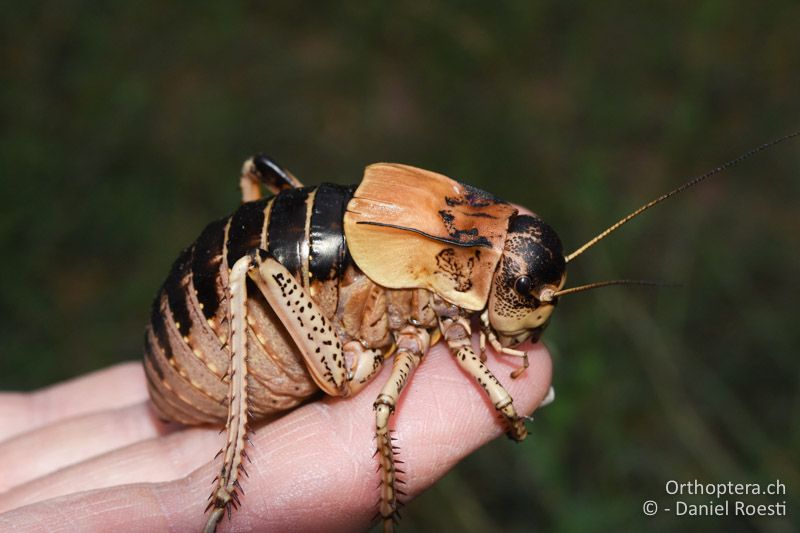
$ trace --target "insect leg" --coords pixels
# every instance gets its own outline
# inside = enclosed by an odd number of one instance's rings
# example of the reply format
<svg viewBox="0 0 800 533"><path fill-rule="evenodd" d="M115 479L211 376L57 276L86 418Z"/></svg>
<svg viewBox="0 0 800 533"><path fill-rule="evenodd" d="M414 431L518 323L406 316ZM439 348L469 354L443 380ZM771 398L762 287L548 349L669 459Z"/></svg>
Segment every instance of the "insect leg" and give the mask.
<svg viewBox="0 0 800 533"><path fill-rule="evenodd" d="M263 250L259 250L254 255L254 260L257 264L257 269L250 271L250 275L291 336L304 358L309 371L316 384L327 394L337 396L349 395L348 372L343 348L332 323L323 314L321 308L317 305L295 277L282 265Z"/></svg>
<svg viewBox="0 0 800 533"><path fill-rule="evenodd" d="M488 311L484 311L480 316L482 327L480 335L480 354L482 363L486 361L485 349L487 337L493 349L500 354L513 356L522 358L522 366L512 371L510 375L513 380L520 376L529 366L529 361L527 352L502 346L489 325Z"/></svg>
<svg viewBox="0 0 800 533"><path fill-rule="evenodd" d="M261 198L260 184L264 184L271 194L277 194L283 190L303 187L302 183L292 174L273 159L263 154L259 154L250 158L244 162L241 173L240 184L244 203Z"/></svg>
<svg viewBox="0 0 800 533"><path fill-rule="evenodd" d="M515 441L522 441L527 435L527 430L524 424L524 419L517 414L512 398L472 348L471 337L471 328L468 320L464 317L441 317L440 322L440 328L444 337L460 366L468 373L473 376L484 390L497 410L502 414L509 426L508 436Z"/></svg>
<svg viewBox="0 0 800 533"><path fill-rule="evenodd" d="M397 481L397 473L404 473L396 469L394 458L395 451L388 425L389 417L393 413L399 397L411 374L429 348L430 338L427 330L408 325L397 336L397 352L394 357L392 373L374 403L376 414L376 434L377 446L376 453L379 457L381 477L379 511L385 532L392 531L397 518Z"/></svg>
<svg viewBox="0 0 800 533"><path fill-rule="evenodd" d="M248 432L247 344L246 329L247 300L246 281L248 272L256 267L255 254L248 254L236 261L231 270L229 278L231 333L230 344L231 354L229 370L226 377L229 381L227 431L227 441L222 450L223 462L215 489L211 496L207 511L211 508L211 514L203 532L214 532L226 509L230 515L231 507L238 506L239 473L242 468L243 454Z"/></svg>
<svg viewBox="0 0 800 533"><path fill-rule="evenodd" d="M349 367L348 376L348 384L349 394L354 394L358 392L376 376L382 367L385 356L381 350L377 349L367 349L358 341L354 340L346 343L344 346L344 355Z"/></svg>

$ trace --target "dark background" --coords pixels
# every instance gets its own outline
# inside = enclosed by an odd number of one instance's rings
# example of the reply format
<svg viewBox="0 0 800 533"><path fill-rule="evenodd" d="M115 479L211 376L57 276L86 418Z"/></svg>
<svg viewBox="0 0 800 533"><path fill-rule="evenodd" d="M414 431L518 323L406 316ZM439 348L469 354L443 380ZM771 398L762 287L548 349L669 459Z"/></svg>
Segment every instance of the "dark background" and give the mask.
<svg viewBox="0 0 800 533"><path fill-rule="evenodd" d="M143 327L152 298L178 251L198 235L204 224L233 210L240 199L236 179L243 158L267 150L307 183L357 183L366 164L387 159L441 171L533 209L556 227L569 251L648 199L752 147L800 127L800 10L795 2L553 3L516 2L501 8L419 3L399 8L350 2L335 8L273 6L265 12L255 3L194 2L171 8L160 2L17 2L2 9L0 70L0 197L0 388L27 390L140 356ZM529 440L518 446L500 439L477 454L407 508L404 531L454 528L466 531L673 529L787 530L800 512L800 376L797 298L800 293L800 140L769 151L653 211L570 265L570 284L624 276L682 283L670 289L613 288L564 298L544 338L554 354L557 402L537 415ZM642 500L666 502L665 481L785 481L790 519L723 520L641 516Z"/></svg>

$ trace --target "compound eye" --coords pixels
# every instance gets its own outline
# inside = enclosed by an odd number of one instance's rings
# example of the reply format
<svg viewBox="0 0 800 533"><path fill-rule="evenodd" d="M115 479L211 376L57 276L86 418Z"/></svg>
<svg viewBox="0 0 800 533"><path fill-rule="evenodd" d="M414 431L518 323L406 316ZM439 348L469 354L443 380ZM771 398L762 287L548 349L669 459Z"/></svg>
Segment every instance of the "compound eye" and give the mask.
<svg viewBox="0 0 800 533"><path fill-rule="evenodd" d="M514 287L516 292L522 295L528 296L532 288L532 281L530 277L526 276L519 276L515 281Z"/></svg>

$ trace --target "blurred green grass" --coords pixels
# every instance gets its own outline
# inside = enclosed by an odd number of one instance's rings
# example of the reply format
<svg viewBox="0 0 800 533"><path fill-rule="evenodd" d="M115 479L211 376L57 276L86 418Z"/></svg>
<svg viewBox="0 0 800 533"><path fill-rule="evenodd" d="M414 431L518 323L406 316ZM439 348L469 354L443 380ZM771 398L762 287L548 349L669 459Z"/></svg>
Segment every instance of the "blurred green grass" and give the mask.
<svg viewBox="0 0 800 533"><path fill-rule="evenodd" d="M642 202L762 142L799 128L800 7L794 2L621 3L513 2L503 6L422 2L400 7L348 2L335 7L200 2L179 4L66 1L38 3L11 2L0 21L0 171L2 262L0 268L0 388L28 390L140 355L142 330L151 299L178 251L210 220L230 212L238 204L237 171L244 157L262 150L273 155L307 183L357 183L366 164L385 159L440 171L532 208L555 227L570 250ZM683 287L656 291L610 289L563 300L544 339L554 352L557 401L538 415L525 445L498 441L482 450L406 509L404 528L423 531L636 530L790 531L800 503L797 296L800 292L800 149L795 142L770 151L655 210L569 266L571 284L624 276L680 282ZM663 500L666 479L714 481L786 482L790 518L737 520L642 517L643 499Z"/></svg>

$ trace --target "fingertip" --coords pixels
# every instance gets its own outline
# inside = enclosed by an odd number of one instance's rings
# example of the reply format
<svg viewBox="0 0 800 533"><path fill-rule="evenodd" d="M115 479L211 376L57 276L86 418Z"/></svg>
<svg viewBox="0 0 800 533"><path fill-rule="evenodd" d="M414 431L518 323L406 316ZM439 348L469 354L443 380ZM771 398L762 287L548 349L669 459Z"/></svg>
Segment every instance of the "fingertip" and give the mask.
<svg viewBox="0 0 800 533"><path fill-rule="evenodd" d="M520 376L514 379L509 374L521 366L521 362L518 358L506 356L491 352L495 365L498 370L498 379L505 384L508 391L514 399L520 414L527 416L539 407L548 394L552 379L552 359L546 346L540 342L533 344L526 342L516 348L528 352L529 367Z"/></svg>

